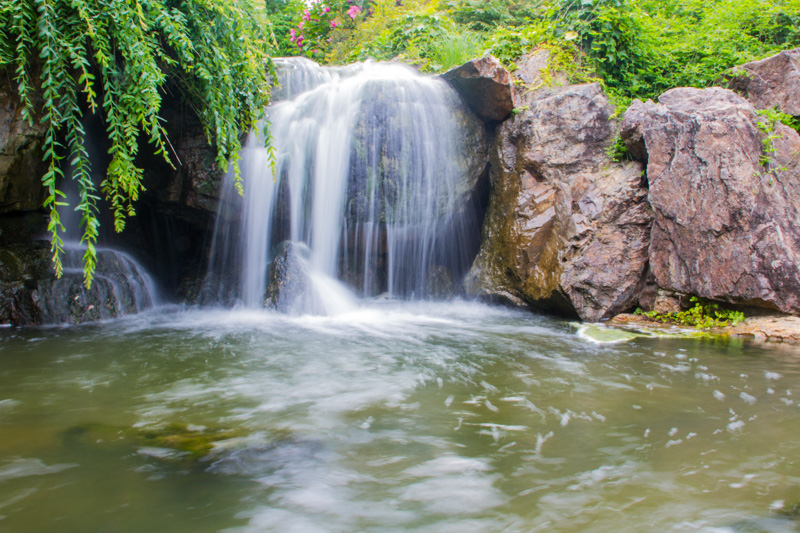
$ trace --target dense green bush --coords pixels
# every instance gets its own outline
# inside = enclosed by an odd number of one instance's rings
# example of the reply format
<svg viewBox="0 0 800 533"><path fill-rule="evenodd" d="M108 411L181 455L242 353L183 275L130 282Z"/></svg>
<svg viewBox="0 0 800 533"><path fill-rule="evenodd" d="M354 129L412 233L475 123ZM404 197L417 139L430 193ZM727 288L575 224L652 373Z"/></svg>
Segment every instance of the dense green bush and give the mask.
<svg viewBox="0 0 800 533"><path fill-rule="evenodd" d="M47 127L43 154L49 168L42 181L48 192L45 208L49 210L53 261L57 275L62 275L62 225L57 207L65 204L61 190L65 163L73 165L72 178L78 182L80 200L75 208L82 216L85 284L90 287L96 260L95 246L98 233L98 207L101 193L110 204L117 232L124 228L126 217L135 214L133 204L142 190L142 170L135 165L141 137L169 162L168 140L159 115L162 98L162 88L168 79L173 80L199 114L209 141L217 148L217 163L224 168L238 159L241 132L253 126L269 99L270 42L262 0L0 0L0 67L12 73L28 121L40 120ZM111 160L98 192L90 177L90 165L81 118L86 113L100 113L107 127ZM35 94L43 99L43 109L36 109Z"/></svg>
<svg viewBox="0 0 800 533"><path fill-rule="evenodd" d="M275 52L277 56L284 57L298 55L302 54L302 49L298 48L295 42L291 40L291 30L296 28L297 24L296 20L302 11L305 4L300 0L265 0L267 13L266 14L271 32L272 32L271 38L274 38Z"/></svg>
<svg viewBox="0 0 800 533"><path fill-rule="evenodd" d="M332 62L343 62L371 58L380 60L396 58L421 61L429 70L442 70L451 65L434 58L436 51L452 48L491 52L510 67L518 57L534 48L545 46L557 52L554 56L563 68L565 56L570 56L576 67L568 67L577 79L586 79L591 72L603 82L616 102L623 104L633 98L654 98L667 89L678 86L707 86L717 82L726 70L738 64L768 56L780 50L800 46L800 0L677 0L427 0L403 1L399 7L394 0L375 0L382 8L373 18L362 21L336 52L325 56ZM455 35L468 35L469 39L456 42ZM484 42L475 43L476 35Z"/></svg>

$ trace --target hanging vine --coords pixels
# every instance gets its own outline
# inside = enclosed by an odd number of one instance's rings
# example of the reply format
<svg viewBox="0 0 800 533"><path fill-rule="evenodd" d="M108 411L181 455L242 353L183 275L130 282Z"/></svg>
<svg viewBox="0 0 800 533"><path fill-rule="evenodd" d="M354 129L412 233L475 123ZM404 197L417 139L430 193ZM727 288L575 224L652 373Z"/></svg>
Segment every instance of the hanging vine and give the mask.
<svg viewBox="0 0 800 533"><path fill-rule="evenodd" d="M44 207L48 210L53 265L57 276L63 275L63 225L57 208L66 205L66 197L60 188L64 178L64 162L70 163L79 192L78 204L73 208L81 214L82 242L86 247L84 255L84 284L91 287L95 267L101 194L109 203L114 217L114 230L123 231L127 218L135 214L134 204L143 190L142 171L135 163L141 139L147 139L154 152L170 162L167 136L160 113L163 85L171 78L200 116L209 143L216 147L219 168L234 167L238 191L242 192L238 166L241 132L255 126L269 100L270 80L274 73L263 1L251 0L0 0L0 67L13 74L13 80L22 104L23 118L32 124L37 119L46 127L43 157L48 169L41 180L47 191ZM102 115L109 141L110 164L99 189L93 184L82 119L85 112ZM33 95L40 95L43 103L37 108Z"/></svg>

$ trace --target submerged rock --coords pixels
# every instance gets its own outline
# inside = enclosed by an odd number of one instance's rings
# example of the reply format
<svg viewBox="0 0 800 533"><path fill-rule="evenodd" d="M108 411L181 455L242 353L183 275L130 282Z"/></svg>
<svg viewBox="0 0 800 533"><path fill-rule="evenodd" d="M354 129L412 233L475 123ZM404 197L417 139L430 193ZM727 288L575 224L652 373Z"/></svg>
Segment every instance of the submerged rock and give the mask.
<svg viewBox="0 0 800 533"><path fill-rule="evenodd" d="M784 113L796 116L800 115L800 47L792 50L786 50L765 59L744 64L733 69L728 77L728 87L743 94L758 109L766 109L775 108Z"/></svg>
<svg viewBox="0 0 800 533"><path fill-rule="evenodd" d="M258 476L261 482L270 484L291 483L299 475L316 466L327 452L321 441L295 438L287 434L277 437L255 436L225 443L221 443L203 460L211 463L206 470L211 473L225 475Z"/></svg>
<svg viewBox="0 0 800 533"><path fill-rule="evenodd" d="M589 320L598 320L612 316L634 305L645 276L651 219L641 164L634 162L613 162L606 152L615 134L610 117L613 110L598 84L539 87L546 57L536 52L520 68L529 87L520 89L520 98L525 104L522 111L501 125L491 152L491 177L493 189L483 231L482 248L465 281L466 292L513 303L557 310Z"/></svg>
<svg viewBox="0 0 800 533"><path fill-rule="evenodd" d="M800 218L800 164L797 155L800 150L800 135L779 123L768 125L776 136L769 140L757 124L762 121L751 104L731 91L719 88L701 89L683 88L668 91L659 98L660 104L635 102L624 115L623 134L633 153L646 156L649 197L654 219L648 258L657 285L665 289L735 304L760 306L792 313L800 313L800 233L797 223Z"/></svg>

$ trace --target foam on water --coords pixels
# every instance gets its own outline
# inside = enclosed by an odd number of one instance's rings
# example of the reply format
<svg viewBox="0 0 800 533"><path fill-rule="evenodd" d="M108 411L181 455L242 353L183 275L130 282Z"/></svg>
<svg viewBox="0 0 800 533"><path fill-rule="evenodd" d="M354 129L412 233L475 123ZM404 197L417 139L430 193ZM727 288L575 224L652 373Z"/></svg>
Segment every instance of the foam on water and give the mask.
<svg viewBox="0 0 800 533"><path fill-rule="evenodd" d="M468 302L405 302L362 299L353 310L330 316L288 316L262 309L160 310L99 325L36 331L15 330L0 338L0 388L14 406L1 412L0 469L28 457L24 471L52 473L0 478L0 504L32 488L37 491L2 509L11 531L43 531L52 521L37 506L57 509L62 530L108 529L101 517L123 515L140 530L179 530L181 521L212 530L369 532L406 531L545 531L576 532L705 531L787 525L773 508L779 499L787 510L796 502L797 455L800 451L795 435L800 409L783 401L794 397L800 377L790 360L764 357L764 347L678 339L638 339L632 343L608 345L585 341L568 323ZM142 432L173 427L195 432L233 430L237 436L217 443L208 457L193 462L183 453L134 438ZM124 503L103 487L100 478L125 482ZM688 365L691 371L674 371L664 365ZM48 466L79 465L58 472Z"/></svg>

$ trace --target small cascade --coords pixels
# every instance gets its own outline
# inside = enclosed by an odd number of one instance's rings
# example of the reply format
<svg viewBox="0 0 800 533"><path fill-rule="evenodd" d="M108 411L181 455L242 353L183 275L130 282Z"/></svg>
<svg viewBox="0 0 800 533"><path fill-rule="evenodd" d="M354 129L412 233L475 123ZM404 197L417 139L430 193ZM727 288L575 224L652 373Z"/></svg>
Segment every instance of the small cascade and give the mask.
<svg viewBox="0 0 800 533"><path fill-rule="evenodd" d="M159 304L156 284L145 268L129 254L107 246L97 245L97 260L91 289L84 287L83 256L87 247L80 243L81 231L80 214L73 209L78 203L77 183L72 179L72 166L65 168L65 178L61 186L67 198L67 203L59 208L59 214L66 227L63 259L63 277L56 279L49 273L37 282L34 297L38 311L39 321L45 324L78 323L114 318L138 313ZM100 183L105 161L102 150L92 138L87 138L87 149L94 164L92 178L95 183ZM85 129L92 131L97 129L84 123Z"/></svg>
<svg viewBox="0 0 800 533"><path fill-rule="evenodd" d="M300 94L332 81L336 75L336 69L324 69L310 59L299 57L291 58L278 58L274 60L278 76L278 82L271 95L273 102L293 99Z"/></svg>
<svg viewBox="0 0 800 533"><path fill-rule="evenodd" d="M421 76L403 65L367 63L338 68L323 68L304 58L280 60L281 99L267 110L276 157L274 171L262 140L252 134L242 154L242 177L246 196L239 198L230 176L223 192L223 207L215 233L206 292L209 301L253 307L264 306L268 267L282 242L304 243L310 251L306 259L310 276L340 280L359 296L368 297L383 293L400 298L425 298L438 295L437 280L448 279L451 286L467 271L475 252L481 224L469 201L478 179L463 132L463 110L456 94L443 81ZM334 299L341 296L340 291L332 291Z"/></svg>
<svg viewBox="0 0 800 533"><path fill-rule="evenodd" d="M128 254L108 248L98 248L96 269L91 289L87 289L83 284L83 271L82 258L85 248L77 242L67 242L64 251L64 275L58 279L49 279L38 281L36 297L42 323L48 324L63 323L79 323L96 320L108 319L137 313L152 307L158 303L158 294L154 281L137 261Z"/></svg>

